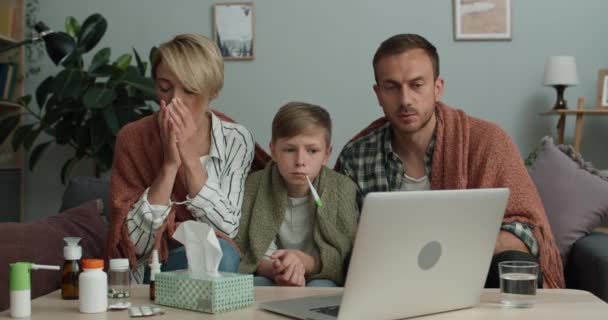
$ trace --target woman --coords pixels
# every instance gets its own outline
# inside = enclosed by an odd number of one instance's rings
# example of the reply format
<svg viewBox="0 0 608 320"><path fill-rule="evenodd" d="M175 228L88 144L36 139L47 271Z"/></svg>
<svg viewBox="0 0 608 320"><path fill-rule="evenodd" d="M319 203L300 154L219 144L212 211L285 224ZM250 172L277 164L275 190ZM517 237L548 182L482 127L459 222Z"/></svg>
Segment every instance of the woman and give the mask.
<svg viewBox="0 0 608 320"><path fill-rule="evenodd" d="M160 101L160 112L127 125L118 133L112 171L110 195L111 199L112 219L110 234L108 238L108 257L129 257L135 279L141 283L144 267L153 248L158 248L161 260L166 260L163 271L185 268L187 264L184 250L171 236L179 222L193 219L207 223L216 230L223 253L220 270L233 272L238 269L239 255L231 241L238 232L243 186L253 158L254 141L250 132L240 125L223 121L209 110L209 101L217 97L223 85L223 59L218 49L212 41L200 35L186 34L177 36L159 47L152 61L152 74L155 81L155 89Z"/></svg>

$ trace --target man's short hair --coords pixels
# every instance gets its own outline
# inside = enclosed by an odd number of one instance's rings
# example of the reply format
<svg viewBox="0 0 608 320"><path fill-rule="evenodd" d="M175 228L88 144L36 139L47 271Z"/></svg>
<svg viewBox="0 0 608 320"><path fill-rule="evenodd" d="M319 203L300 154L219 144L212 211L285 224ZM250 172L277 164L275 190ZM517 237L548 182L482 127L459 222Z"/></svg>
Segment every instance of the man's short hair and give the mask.
<svg viewBox="0 0 608 320"><path fill-rule="evenodd" d="M289 102L280 108L273 120L272 125L272 142L274 143L278 139L287 138L291 138L300 134L309 133L313 133L321 129L325 131L325 135L327 147L330 147L332 123L330 115L325 109L320 106L301 102Z"/></svg>
<svg viewBox="0 0 608 320"><path fill-rule="evenodd" d="M439 58L436 47L423 37L416 34L399 34L391 37L382 42L375 54L373 60L374 75L377 82L376 66L379 60L387 56L397 55L413 49L422 49L429 57L431 59L435 81L439 75Z"/></svg>
<svg viewBox="0 0 608 320"><path fill-rule="evenodd" d="M156 79L156 71L158 66L162 61L169 68L182 83L187 90L198 94L206 94L210 95L219 93L223 87L224 71L223 57L215 43L206 37L196 34L182 34L175 37L171 40L160 45L153 58L152 65L152 74L154 79Z"/></svg>

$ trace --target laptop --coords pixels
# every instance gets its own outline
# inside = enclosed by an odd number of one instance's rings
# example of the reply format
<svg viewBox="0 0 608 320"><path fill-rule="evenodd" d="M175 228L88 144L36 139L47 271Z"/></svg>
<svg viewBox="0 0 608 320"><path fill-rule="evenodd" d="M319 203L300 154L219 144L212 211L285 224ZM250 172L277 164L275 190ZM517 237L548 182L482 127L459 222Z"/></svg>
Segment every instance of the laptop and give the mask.
<svg viewBox="0 0 608 320"><path fill-rule="evenodd" d="M342 295L316 296L260 303L259 307L265 310L295 318L320 320L333 319L398 319L473 307L479 303L508 198L509 192L507 188L487 189L385 192L370 193L365 197L349 269Z"/></svg>

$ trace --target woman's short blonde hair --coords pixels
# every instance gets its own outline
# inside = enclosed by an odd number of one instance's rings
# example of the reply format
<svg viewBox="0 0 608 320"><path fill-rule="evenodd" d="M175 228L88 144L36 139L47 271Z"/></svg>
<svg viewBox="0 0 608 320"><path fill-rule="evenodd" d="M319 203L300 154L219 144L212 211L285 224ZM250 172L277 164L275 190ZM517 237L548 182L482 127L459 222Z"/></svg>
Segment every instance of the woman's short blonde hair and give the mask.
<svg viewBox="0 0 608 320"><path fill-rule="evenodd" d="M330 115L325 109L320 106L301 102L290 102L281 107L275 116L272 123L272 141L273 143L282 138L291 138L297 135L308 133L315 133L320 129L325 131L326 146L329 147L331 139L332 123Z"/></svg>
<svg viewBox="0 0 608 320"><path fill-rule="evenodd" d="M180 34L169 41L161 44L154 55L152 62L152 76L156 80L156 71L158 66L162 61L181 82L186 89L197 94L204 94L213 95L219 93L223 87L224 69L223 58L218 48L213 41L201 35L195 34Z"/></svg>

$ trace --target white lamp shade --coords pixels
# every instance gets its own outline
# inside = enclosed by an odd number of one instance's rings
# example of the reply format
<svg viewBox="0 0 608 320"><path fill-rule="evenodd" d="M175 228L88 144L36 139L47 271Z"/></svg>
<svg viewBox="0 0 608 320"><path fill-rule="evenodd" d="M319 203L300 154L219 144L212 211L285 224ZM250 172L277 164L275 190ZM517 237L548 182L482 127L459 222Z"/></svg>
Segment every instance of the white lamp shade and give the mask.
<svg viewBox="0 0 608 320"><path fill-rule="evenodd" d="M544 84L548 86L557 85L563 85L570 86L578 84L578 80L577 69L575 59L573 56L551 56L546 61L544 73Z"/></svg>

